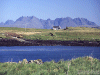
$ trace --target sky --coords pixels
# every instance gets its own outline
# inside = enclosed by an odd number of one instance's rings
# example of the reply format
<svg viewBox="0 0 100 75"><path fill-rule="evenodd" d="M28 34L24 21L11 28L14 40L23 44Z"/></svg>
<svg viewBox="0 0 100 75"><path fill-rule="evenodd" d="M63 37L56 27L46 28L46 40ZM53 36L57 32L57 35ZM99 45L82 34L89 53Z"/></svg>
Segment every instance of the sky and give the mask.
<svg viewBox="0 0 100 75"><path fill-rule="evenodd" d="M52 20L57 19L55 18L60 18L71 17L72 19L80 17L78 18L85 18L96 23L96 24L100 26L100 0L0 0L0 22L6 22L4 21L10 20L17 21L15 20L22 16L34 16L40 19L44 19L45 20L49 18Z"/></svg>

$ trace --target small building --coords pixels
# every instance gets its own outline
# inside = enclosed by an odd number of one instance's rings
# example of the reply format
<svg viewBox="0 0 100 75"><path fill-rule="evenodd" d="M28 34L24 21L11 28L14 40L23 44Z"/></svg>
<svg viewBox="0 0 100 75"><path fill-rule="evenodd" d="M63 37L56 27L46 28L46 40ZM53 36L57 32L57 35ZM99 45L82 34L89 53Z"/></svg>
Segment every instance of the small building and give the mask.
<svg viewBox="0 0 100 75"><path fill-rule="evenodd" d="M53 30L58 30L62 28L59 26L53 26Z"/></svg>

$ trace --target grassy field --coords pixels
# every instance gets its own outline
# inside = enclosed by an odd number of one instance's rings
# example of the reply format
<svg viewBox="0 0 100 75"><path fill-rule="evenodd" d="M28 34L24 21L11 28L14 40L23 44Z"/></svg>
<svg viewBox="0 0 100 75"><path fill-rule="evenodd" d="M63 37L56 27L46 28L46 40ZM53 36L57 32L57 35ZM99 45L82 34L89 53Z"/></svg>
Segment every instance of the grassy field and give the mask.
<svg viewBox="0 0 100 75"><path fill-rule="evenodd" d="M24 39L29 39L34 40L38 39L39 40L67 40L65 41L70 40L70 41L77 40L75 41L83 40L96 41L96 40L100 41L100 29L93 28L81 27L68 27L68 29L67 30L63 30L62 28L62 30L58 30L44 29L39 29L27 28L25 31L25 28L18 28L14 27L16 28L12 28L8 27L10 28L6 27L0 27L0 37L4 38L8 38L4 35L2 35L2 33L11 32L12 33L21 34L22 35Z"/></svg>
<svg viewBox="0 0 100 75"><path fill-rule="evenodd" d="M95 58L90 57L86 56L88 57L81 57L74 59L73 59L69 61L60 61L56 63L52 60L51 62L43 62L45 63L38 65L40 64L32 63L28 64L22 63L0 63L0 75L100 75L100 60L99 60Z"/></svg>

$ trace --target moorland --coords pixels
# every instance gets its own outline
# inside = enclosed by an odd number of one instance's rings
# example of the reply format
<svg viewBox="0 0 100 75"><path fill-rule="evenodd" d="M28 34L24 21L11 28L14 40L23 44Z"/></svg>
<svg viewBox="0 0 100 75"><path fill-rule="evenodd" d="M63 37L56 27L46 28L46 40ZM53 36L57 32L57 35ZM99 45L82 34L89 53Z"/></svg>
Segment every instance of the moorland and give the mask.
<svg viewBox="0 0 100 75"><path fill-rule="evenodd" d="M70 42L74 41L78 42L77 41L83 41L87 42L88 40L88 43L92 43L93 42L99 45L100 43L100 29L93 28L83 27L68 27L65 29L56 30L48 29L40 29L28 28L24 28L8 27L0 27L0 39L11 39L9 40L13 39L18 41L21 42L28 40L29 41L33 41L33 40L37 42L37 41L41 43L42 45L42 42L51 41L49 40L56 41L64 41L62 42L66 41L70 41ZM52 43L54 43L53 41ZM79 42L81 43L83 42ZM19 39L16 39L17 38Z"/></svg>

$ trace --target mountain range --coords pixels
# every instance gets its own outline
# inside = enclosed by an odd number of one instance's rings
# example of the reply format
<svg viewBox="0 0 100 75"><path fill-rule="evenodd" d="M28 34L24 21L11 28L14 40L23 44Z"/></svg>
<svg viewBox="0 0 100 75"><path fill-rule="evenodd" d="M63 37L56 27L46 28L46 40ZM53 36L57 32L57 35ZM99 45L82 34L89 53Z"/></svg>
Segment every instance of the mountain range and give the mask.
<svg viewBox="0 0 100 75"><path fill-rule="evenodd" d="M97 27L99 26L95 23L90 21L85 18L75 18L73 19L69 17L63 18L56 18L55 20L47 19L48 20L39 19L34 16L28 17L29 16L25 17L23 17L23 16L19 18L15 21L11 20L7 20L5 23L1 22L0 25L0 27L12 27L27 28L31 28L46 29L50 29L54 26L59 26L63 29L67 27Z"/></svg>

